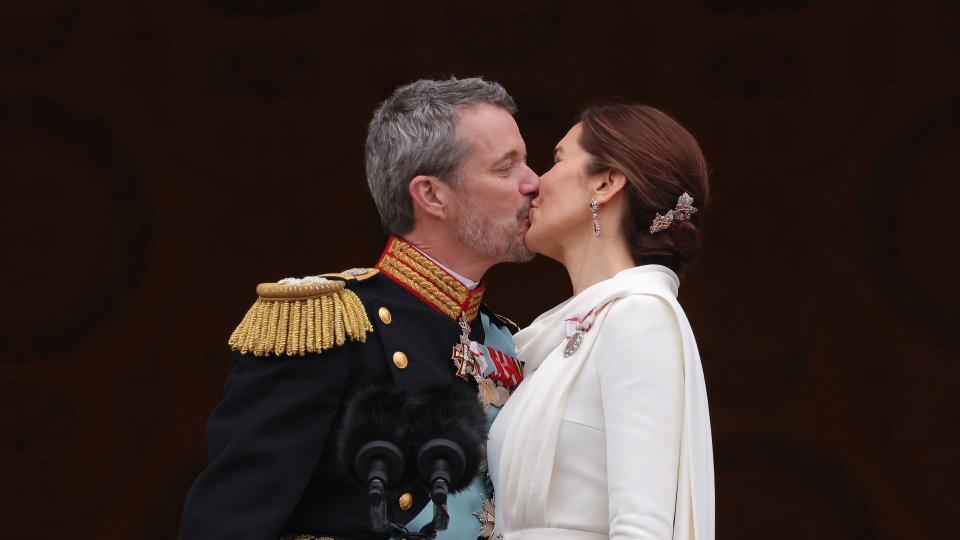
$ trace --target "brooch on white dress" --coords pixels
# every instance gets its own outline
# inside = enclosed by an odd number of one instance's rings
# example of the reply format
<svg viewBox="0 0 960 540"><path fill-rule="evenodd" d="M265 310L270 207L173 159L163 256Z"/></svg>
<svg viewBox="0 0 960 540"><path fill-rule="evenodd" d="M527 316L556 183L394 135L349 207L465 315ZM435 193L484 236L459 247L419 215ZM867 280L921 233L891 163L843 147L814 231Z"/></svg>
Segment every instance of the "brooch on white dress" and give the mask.
<svg viewBox="0 0 960 540"><path fill-rule="evenodd" d="M583 336L592 326L594 318L595 307L582 317L577 317L569 318L564 321L566 340L566 344L563 351L563 357L567 358L573 355L579 348L583 340Z"/></svg>

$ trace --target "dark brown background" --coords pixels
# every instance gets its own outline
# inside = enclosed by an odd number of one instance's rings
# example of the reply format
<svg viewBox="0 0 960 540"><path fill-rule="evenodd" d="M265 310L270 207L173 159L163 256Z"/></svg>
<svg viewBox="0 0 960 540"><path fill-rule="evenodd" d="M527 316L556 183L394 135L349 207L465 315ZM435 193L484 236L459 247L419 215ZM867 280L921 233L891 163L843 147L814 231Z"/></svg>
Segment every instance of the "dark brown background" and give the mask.
<svg viewBox="0 0 960 540"><path fill-rule="evenodd" d="M587 3L574 1L365 3L342 0L198 0L189 3L12 0L0 3L0 184L4 247L0 336L0 538L174 538L185 489L205 463L204 420L218 399L227 366L226 339L263 281L373 264L384 239L362 175L362 143L371 111L395 86L420 77L481 74L504 83L521 105L518 120L539 173L579 108L591 102L628 99L649 102L675 115L698 136L715 172L704 256L683 282L681 297L699 339L709 388L716 448L719 538L938 538L953 530L960 480L956 464L960 423L955 236L960 165L960 4L946 1L900 2L769 0ZM564 272L548 260L498 267L488 276L492 306L524 324L569 293Z"/></svg>

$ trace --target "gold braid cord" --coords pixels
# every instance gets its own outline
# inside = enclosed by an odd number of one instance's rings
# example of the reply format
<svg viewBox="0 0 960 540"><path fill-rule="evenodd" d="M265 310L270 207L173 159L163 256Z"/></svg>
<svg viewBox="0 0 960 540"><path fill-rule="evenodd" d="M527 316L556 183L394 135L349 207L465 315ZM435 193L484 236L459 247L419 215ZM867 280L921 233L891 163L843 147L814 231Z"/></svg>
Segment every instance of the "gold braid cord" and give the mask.
<svg viewBox="0 0 960 540"><path fill-rule="evenodd" d="M374 331L362 303L356 294L345 287L345 283L341 281L330 281L325 283L311 283L296 285L283 285L272 283L261 284L256 288L259 297L231 335L228 342L232 350L257 356L271 355L304 355L308 353L318 353L336 346L343 345L347 339L364 342L368 333Z"/></svg>
<svg viewBox="0 0 960 540"><path fill-rule="evenodd" d="M471 292L457 279L444 270L417 249L400 238L393 236L377 266L379 270L389 277L417 295L423 300L437 310L456 320L463 313L468 322L476 318L482 298L482 289L477 289Z"/></svg>

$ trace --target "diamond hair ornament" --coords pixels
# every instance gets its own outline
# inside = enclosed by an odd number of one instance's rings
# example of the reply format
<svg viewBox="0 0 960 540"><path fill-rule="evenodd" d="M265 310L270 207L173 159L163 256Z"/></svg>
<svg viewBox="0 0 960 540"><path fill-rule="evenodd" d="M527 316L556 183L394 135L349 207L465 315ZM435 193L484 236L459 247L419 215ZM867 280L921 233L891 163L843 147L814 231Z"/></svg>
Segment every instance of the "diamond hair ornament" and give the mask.
<svg viewBox="0 0 960 540"><path fill-rule="evenodd" d="M694 199L685 191L678 199L676 207L662 215L658 213L653 220L649 230L652 234L668 229L673 223L680 223L689 220L692 215L698 212L698 209L693 206Z"/></svg>

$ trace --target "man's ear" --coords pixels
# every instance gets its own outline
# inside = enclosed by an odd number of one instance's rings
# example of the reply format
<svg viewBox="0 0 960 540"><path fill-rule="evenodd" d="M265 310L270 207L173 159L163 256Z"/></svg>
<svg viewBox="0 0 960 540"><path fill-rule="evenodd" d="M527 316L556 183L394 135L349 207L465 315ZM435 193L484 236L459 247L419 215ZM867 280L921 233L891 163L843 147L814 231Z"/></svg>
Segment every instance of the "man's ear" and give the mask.
<svg viewBox="0 0 960 540"><path fill-rule="evenodd" d="M627 180L624 174L615 170L611 169L598 176L594 189L595 198L600 205L604 204L608 202L617 194L624 190Z"/></svg>
<svg viewBox="0 0 960 540"><path fill-rule="evenodd" d="M445 219L449 216L451 199L450 187L435 176L418 175L411 180L408 189L414 204L414 209L419 208L422 212L439 219Z"/></svg>

